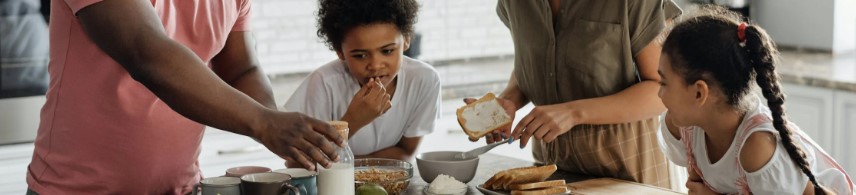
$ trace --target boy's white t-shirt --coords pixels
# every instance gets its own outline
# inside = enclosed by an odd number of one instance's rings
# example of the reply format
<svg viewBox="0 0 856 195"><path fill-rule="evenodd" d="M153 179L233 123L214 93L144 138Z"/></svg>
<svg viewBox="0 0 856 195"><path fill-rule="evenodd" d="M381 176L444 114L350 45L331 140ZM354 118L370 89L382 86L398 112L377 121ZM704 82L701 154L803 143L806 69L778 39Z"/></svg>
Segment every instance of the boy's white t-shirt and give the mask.
<svg viewBox="0 0 856 195"><path fill-rule="evenodd" d="M441 89L439 76L433 67L423 62L406 57L404 56L397 75L397 86L391 101L392 106L388 111L361 129L349 139L349 144L355 155L364 155L396 145L402 137L419 137L433 132L437 120L440 116L440 93ZM341 60L337 59L324 65L311 73L301 84L285 105L285 110L300 112L320 120L340 120L344 115L353 97L361 88L354 77L349 73L346 65Z"/></svg>

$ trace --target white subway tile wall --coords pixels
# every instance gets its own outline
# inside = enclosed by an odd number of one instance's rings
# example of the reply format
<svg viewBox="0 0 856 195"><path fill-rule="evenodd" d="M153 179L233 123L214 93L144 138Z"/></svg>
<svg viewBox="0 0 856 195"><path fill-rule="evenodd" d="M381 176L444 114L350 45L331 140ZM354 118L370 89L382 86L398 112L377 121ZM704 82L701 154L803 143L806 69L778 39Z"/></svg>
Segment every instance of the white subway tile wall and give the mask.
<svg viewBox="0 0 856 195"><path fill-rule="evenodd" d="M420 59L431 62L513 55L513 44L508 30L496 16L496 0L419 0L421 5L415 30L422 34ZM268 74L283 74L309 72L337 57L335 53L329 50L317 36L316 20L317 0L253 0L253 29L257 44L258 59Z"/></svg>

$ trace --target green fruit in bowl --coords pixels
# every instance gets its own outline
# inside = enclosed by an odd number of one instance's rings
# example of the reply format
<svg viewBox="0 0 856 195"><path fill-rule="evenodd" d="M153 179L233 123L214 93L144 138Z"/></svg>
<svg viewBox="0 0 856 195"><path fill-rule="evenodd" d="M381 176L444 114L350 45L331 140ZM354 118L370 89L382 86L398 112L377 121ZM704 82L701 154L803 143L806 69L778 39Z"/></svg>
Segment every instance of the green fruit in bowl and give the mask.
<svg viewBox="0 0 856 195"><path fill-rule="evenodd" d="M361 186L357 188L357 192L356 195L388 195L387 191L381 186L377 184L372 183L368 183Z"/></svg>

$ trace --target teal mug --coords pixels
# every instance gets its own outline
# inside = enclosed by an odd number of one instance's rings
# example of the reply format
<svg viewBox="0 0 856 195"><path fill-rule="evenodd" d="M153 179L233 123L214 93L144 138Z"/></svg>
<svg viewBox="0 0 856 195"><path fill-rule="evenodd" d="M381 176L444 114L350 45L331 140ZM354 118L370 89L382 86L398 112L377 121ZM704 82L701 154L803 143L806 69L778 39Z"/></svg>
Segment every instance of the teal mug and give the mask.
<svg viewBox="0 0 856 195"><path fill-rule="evenodd" d="M301 185L306 188L299 189L302 195L317 195L317 177L318 173L314 171L310 171L306 169L300 168L289 168L287 169L281 169L275 170L272 172L283 173L288 174L292 176L292 184L297 185ZM289 195L296 195L293 193L289 193Z"/></svg>

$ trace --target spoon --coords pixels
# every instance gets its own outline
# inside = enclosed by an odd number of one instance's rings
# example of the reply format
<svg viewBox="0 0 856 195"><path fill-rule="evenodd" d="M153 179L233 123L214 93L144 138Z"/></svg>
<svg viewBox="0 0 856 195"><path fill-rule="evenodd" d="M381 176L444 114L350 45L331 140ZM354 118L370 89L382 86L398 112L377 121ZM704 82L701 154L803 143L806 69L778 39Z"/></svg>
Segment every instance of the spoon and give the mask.
<svg viewBox="0 0 856 195"><path fill-rule="evenodd" d="M460 159L466 159L471 157L475 157L485 153L498 146L502 144L509 143L513 142L514 139L507 139L502 141L501 141L490 144L465 152L461 152L460 154L456 155L455 154L455 158Z"/></svg>

